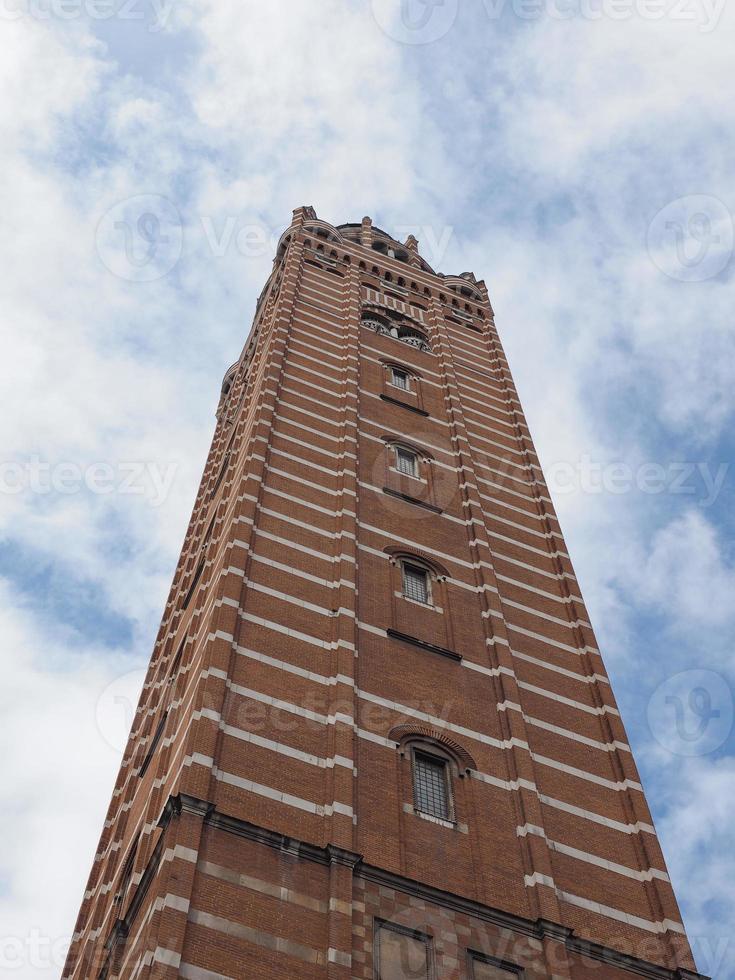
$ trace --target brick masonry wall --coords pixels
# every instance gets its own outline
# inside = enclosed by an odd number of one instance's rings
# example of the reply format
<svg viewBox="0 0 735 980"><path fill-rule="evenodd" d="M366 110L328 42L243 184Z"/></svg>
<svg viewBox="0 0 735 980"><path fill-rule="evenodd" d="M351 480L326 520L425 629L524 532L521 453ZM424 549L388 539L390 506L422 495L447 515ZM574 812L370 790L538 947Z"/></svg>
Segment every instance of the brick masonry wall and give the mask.
<svg viewBox="0 0 735 980"><path fill-rule="evenodd" d="M632 970L581 957L579 940L646 961L650 976L684 976L694 965L627 739L501 347L484 284L430 272L409 239L405 263L372 248L385 239L369 222L337 231L300 208L281 244L246 347L225 380L214 438L80 916L64 976L372 977L373 919L390 918L434 936L436 977L468 976L467 948L486 953L507 944L506 959L532 975L616 979ZM414 807L411 762L413 746L424 745L446 758L451 774L452 820L429 820ZM413 602L403 597L401 563L406 558L428 569L432 603ZM377 330L364 317L411 324L427 338L428 351ZM416 452L418 473L410 477L396 470L396 444ZM363 868L423 887L426 894L378 883ZM410 375L408 392L390 383L395 366ZM480 911L457 911L459 901Z"/></svg>

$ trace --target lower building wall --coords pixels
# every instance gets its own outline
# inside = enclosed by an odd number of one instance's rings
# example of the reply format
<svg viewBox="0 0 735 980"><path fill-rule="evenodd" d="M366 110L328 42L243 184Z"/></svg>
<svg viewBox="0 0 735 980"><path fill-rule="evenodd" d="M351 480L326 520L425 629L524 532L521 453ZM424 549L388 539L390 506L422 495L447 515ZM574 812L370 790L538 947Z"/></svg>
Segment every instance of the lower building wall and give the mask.
<svg viewBox="0 0 735 980"><path fill-rule="evenodd" d="M146 891L133 901L112 968L103 976L147 980L182 977L192 980L377 980L511 980L515 977L555 980L623 980L637 976L675 980L698 977L686 971L671 971L636 958L626 960L598 946L585 947L584 940L559 924L525 920L363 864L358 855L333 847L318 848L220 814L201 801L187 800L170 808L158 853L169 856L156 868L150 866ZM99 967L76 975L99 977Z"/></svg>

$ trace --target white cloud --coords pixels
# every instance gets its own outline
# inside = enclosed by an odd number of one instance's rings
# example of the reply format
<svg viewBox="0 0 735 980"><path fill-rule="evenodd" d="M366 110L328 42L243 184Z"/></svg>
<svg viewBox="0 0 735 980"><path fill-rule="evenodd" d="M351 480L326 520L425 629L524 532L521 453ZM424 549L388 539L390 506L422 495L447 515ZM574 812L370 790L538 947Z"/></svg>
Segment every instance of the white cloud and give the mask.
<svg viewBox="0 0 735 980"><path fill-rule="evenodd" d="M727 560L716 529L698 510L687 510L656 532L647 551L638 553L634 560L624 566L621 577L626 586L635 590L642 603L665 613L669 622L679 629L693 630L701 635L701 629L731 625L735 620L735 610L732 599L735 594L735 568Z"/></svg>
<svg viewBox="0 0 735 980"><path fill-rule="evenodd" d="M710 976L723 978L735 976L735 943L732 932L732 923L735 916L735 856L731 847L732 814L735 803L735 759L706 759L678 760L666 770L666 779L660 781L658 788L672 787L665 816L658 821L658 829L674 886L679 894L687 897L686 924L700 970Z"/></svg>

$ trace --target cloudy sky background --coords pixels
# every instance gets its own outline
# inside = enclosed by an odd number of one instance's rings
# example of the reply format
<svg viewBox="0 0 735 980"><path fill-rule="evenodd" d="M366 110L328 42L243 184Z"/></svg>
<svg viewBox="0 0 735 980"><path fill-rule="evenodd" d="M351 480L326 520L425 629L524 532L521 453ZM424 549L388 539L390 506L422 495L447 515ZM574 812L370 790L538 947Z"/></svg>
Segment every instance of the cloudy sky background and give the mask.
<svg viewBox="0 0 735 980"><path fill-rule="evenodd" d="M3 778L0 790L0 968L19 978L58 977L106 809L142 669L147 662L210 439L221 377L241 350L277 239L296 205L311 204L331 222L359 221L364 214L392 233L416 233L427 261L448 274L471 270L487 282L504 342L643 775L701 971L735 978L735 850L731 831L735 796L735 744L732 721L735 554L733 543L735 364L733 258L735 103L730 82L735 10L713 0L447 0L424 10L418 0L304 0L0 0L0 144L5 150L0 196L3 214L0 457L0 633Z"/></svg>

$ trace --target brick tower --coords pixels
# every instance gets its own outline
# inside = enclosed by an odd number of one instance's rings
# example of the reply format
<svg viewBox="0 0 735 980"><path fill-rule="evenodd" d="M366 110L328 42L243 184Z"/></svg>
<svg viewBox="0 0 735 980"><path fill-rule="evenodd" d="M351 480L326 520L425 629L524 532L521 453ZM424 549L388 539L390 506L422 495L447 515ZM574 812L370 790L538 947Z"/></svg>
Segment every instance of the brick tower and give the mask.
<svg viewBox="0 0 735 980"><path fill-rule="evenodd" d="M477 980L698 977L629 746L495 328L486 288L470 274L438 275L422 260L414 237L401 244L365 220L335 228L300 207L282 238L242 356L225 375L213 441L63 975L69 978L281 978Z"/></svg>

